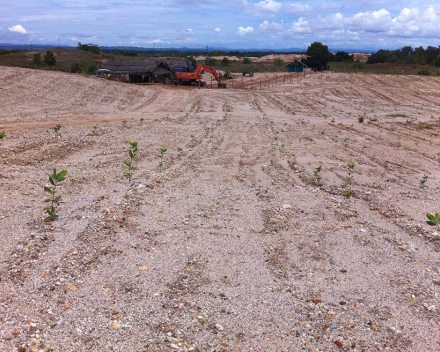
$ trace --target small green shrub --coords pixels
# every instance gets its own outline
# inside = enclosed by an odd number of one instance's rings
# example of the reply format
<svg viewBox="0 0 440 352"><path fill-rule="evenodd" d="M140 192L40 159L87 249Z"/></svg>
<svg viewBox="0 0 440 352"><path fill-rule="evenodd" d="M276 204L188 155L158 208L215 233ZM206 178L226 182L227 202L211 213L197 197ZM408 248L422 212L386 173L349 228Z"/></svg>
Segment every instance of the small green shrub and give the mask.
<svg viewBox="0 0 440 352"><path fill-rule="evenodd" d="M423 70L419 70L417 73L417 75L427 76L431 76L431 71L430 71L426 69L421 69Z"/></svg>
<svg viewBox="0 0 440 352"><path fill-rule="evenodd" d="M46 56L45 54L44 62L49 66L54 66L56 63L56 59L54 54L50 51L46 51Z"/></svg>
<svg viewBox="0 0 440 352"><path fill-rule="evenodd" d="M61 134L60 130L63 126L61 124L57 124L57 125L53 127L54 131L55 131L56 135L58 138L62 137L62 132Z"/></svg>
<svg viewBox="0 0 440 352"><path fill-rule="evenodd" d="M322 167L321 165L314 170L314 175L311 180L314 184L319 184L321 182L322 178L320 175L321 170L322 172Z"/></svg>
<svg viewBox="0 0 440 352"><path fill-rule="evenodd" d="M440 215L439 213L437 213L434 215L432 215L428 213L426 213L426 215L428 219L429 220L425 222L430 226L439 226L439 228L436 230L440 232Z"/></svg>
<svg viewBox="0 0 440 352"><path fill-rule="evenodd" d="M60 211L59 206L61 202L61 196L56 194L57 189L61 184L62 181L64 181L67 174L67 170L63 170L58 173L54 167L52 174L48 174L51 187L44 187L45 192L49 193L50 197L44 201L51 204L44 208L48 216L45 221L54 221L58 219L58 212Z"/></svg>
<svg viewBox="0 0 440 352"><path fill-rule="evenodd" d="M360 115L359 114L358 119L359 123L363 123L364 121L364 116Z"/></svg>
<svg viewBox="0 0 440 352"><path fill-rule="evenodd" d="M128 170L124 172L124 177L128 179L131 182L134 172L138 168L133 165L134 160L137 155L138 148L137 147L138 143L136 142L129 142L130 147L128 152L130 159L128 162L124 162L124 163L128 168Z"/></svg>
<svg viewBox="0 0 440 352"><path fill-rule="evenodd" d="M160 148L159 155L158 155L160 159L160 163L159 165L160 171L162 171L163 161L163 160L165 156L165 154L167 150L167 148Z"/></svg>

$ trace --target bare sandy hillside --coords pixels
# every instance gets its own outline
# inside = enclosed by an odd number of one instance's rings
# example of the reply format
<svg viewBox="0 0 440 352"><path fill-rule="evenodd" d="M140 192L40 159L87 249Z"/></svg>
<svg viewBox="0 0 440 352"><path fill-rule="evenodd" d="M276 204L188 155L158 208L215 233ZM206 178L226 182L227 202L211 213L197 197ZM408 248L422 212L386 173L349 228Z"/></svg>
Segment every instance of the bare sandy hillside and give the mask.
<svg viewBox="0 0 440 352"><path fill-rule="evenodd" d="M258 90L240 89L189 89L159 86L137 86L70 74L0 67L0 131L7 134L0 142L0 351L9 351L351 351L435 351L440 349L440 242L434 228L426 225L426 213L440 212L440 77L331 74L313 75ZM58 221L47 222L43 211L48 175L53 169L69 171L57 193L63 197ZM131 182L123 176L130 142L137 141L139 150L133 164L137 167ZM62 136L57 138L52 127L60 123Z"/></svg>

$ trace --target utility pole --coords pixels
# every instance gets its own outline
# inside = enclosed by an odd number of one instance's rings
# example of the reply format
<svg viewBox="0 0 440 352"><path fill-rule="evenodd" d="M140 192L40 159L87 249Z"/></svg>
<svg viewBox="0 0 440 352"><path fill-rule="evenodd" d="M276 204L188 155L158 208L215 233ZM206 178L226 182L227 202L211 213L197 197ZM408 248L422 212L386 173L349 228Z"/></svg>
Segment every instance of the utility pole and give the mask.
<svg viewBox="0 0 440 352"><path fill-rule="evenodd" d="M59 42L59 37L57 38L58 40L58 47L60 47Z"/></svg>
<svg viewBox="0 0 440 352"><path fill-rule="evenodd" d="M208 46L207 47L207 51L206 60L206 64L208 64L209 55Z"/></svg>
<svg viewBox="0 0 440 352"><path fill-rule="evenodd" d="M155 42L153 42L153 59L154 61L155 53Z"/></svg>

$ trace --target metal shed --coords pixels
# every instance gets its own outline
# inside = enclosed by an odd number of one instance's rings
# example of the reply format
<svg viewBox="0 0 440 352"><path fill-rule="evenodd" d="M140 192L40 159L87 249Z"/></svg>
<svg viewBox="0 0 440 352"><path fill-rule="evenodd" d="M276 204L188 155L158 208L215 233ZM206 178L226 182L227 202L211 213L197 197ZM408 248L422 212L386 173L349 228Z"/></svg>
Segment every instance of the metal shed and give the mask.
<svg viewBox="0 0 440 352"><path fill-rule="evenodd" d="M101 70L108 70L110 79L115 80L132 83L164 83L167 79L170 80L173 78L173 72L167 64L161 61L149 60L145 60L141 61L108 61L102 65Z"/></svg>
<svg viewBox="0 0 440 352"><path fill-rule="evenodd" d="M298 61L299 60L294 60L293 62L288 64L287 66L288 68L288 72L303 72L304 70L304 64Z"/></svg>

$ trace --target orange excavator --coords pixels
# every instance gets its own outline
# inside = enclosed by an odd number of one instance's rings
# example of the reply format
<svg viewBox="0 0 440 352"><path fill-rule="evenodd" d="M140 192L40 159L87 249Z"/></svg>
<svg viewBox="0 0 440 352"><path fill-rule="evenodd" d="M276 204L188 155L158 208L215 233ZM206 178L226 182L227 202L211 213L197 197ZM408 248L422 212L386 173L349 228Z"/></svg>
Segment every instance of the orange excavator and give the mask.
<svg viewBox="0 0 440 352"><path fill-rule="evenodd" d="M199 65L194 72L175 72L175 77L178 85L198 85L196 81L202 79L202 75L200 73L204 71L211 73L219 83L219 88L224 88L224 85L221 80L215 68L204 65ZM200 86L205 86L207 82L200 82Z"/></svg>

